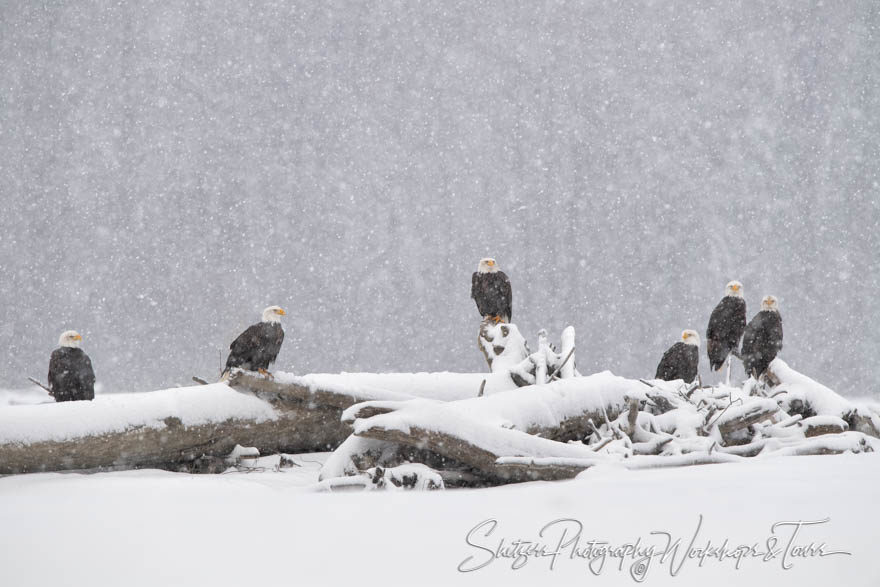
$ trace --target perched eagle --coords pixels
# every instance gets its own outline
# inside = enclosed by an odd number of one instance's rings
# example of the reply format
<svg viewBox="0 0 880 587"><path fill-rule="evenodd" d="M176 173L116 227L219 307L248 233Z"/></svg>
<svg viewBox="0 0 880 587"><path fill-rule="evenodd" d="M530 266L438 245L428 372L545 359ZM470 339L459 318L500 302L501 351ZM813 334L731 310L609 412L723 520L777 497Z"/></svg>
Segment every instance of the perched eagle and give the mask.
<svg viewBox="0 0 880 587"><path fill-rule="evenodd" d="M492 318L496 324L503 321L509 323L512 317L512 291L510 282L506 274L498 270L495 260L491 258L483 258L479 263L477 271L472 274L472 284L471 297L475 300L478 310L483 318Z"/></svg>
<svg viewBox="0 0 880 587"><path fill-rule="evenodd" d="M236 368L253 371L257 371L265 375L269 375L267 369L276 359L282 345L284 333L280 323L281 316L285 315L285 311L277 306L269 306L262 312L262 321L249 327L233 341L230 347L230 352L221 378L225 378L231 369Z"/></svg>
<svg viewBox="0 0 880 587"><path fill-rule="evenodd" d="M746 327L742 343L742 358L746 372L757 380L764 372L783 346L783 333L781 316L779 312L777 299L771 295L763 297L761 311L756 314Z"/></svg>
<svg viewBox="0 0 880 587"><path fill-rule="evenodd" d="M722 368L730 353L738 349L740 339L746 326L746 304L743 297L742 284L737 281L731 281L726 286L725 297L720 301L711 314L707 330L707 352L712 370L717 371Z"/></svg>
<svg viewBox="0 0 880 587"><path fill-rule="evenodd" d="M53 351L49 362L48 383L49 392L56 402L88 400L93 400L95 377L90 359L80 347L82 336L74 330L62 332L59 339L59 348Z"/></svg>
<svg viewBox="0 0 880 587"><path fill-rule="evenodd" d="M655 378L669 381L681 379L690 384L696 377L698 373L700 338L696 331L688 329L683 331L681 336L682 340L671 346L664 354L657 368Z"/></svg>

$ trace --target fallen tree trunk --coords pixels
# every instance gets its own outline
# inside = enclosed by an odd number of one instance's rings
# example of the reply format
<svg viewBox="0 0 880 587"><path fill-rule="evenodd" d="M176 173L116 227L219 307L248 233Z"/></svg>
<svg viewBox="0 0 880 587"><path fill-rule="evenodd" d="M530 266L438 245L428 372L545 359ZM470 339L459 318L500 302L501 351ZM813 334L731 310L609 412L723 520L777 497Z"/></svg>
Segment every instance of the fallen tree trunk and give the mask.
<svg viewBox="0 0 880 587"><path fill-rule="evenodd" d="M412 427L402 430L392 427L384 427L374 422L367 426L354 428L358 437L422 449L466 466L469 472L492 484L533 480L528 471L497 465L498 459L512 452L533 457L544 457L563 454L573 458L588 458L595 455L587 446L555 442L514 430L504 429L491 429L491 434L480 434L479 428L485 427L474 422L467 423L474 434L466 437L449 429ZM473 438L486 439L485 443Z"/></svg>
<svg viewBox="0 0 880 587"><path fill-rule="evenodd" d="M266 401L237 392L222 384L213 385L171 389L148 393L98 396L93 402L75 402L26 406L0 411L0 474L10 474L77 469L163 467L189 462L203 456L223 457L238 444L255 447L264 454L335 449L349 434L350 428L339 420L341 409Z"/></svg>
<svg viewBox="0 0 880 587"><path fill-rule="evenodd" d="M0 474L10 474L78 469L159 467L176 469L201 457L225 457L237 444L257 448L262 454L326 451L335 449L351 434L351 426L340 417L345 409L366 400L407 401L419 396L441 400L475 397L483 380L487 394L514 387L505 374L495 376L476 373L446 374L321 374L299 377L278 372L274 381L253 373L238 371L225 383L184 387L145 393L100 395L91 402L50 403L0 410Z"/></svg>

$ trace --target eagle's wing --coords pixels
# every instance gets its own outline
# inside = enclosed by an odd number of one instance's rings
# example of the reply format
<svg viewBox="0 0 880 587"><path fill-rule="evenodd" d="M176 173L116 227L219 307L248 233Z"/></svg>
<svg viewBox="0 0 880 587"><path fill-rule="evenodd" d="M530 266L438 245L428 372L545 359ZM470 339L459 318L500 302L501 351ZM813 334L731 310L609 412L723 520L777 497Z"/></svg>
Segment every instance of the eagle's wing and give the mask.
<svg viewBox="0 0 880 587"><path fill-rule="evenodd" d="M681 354L679 344L674 344L665 351L657 368L655 376L655 379L663 379L665 380L668 375L681 360Z"/></svg>
<svg viewBox="0 0 880 587"><path fill-rule="evenodd" d="M270 351L271 355L270 363L274 362L278 355L282 346L284 338L284 333L283 329L279 327L277 335L273 341L271 341L272 346Z"/></svg>
<svg viewBox="0 0 880 587"><path fill-rule="evenodd" d="M90 388L93 388L96 379L90 358L83 352L83 365L82 369L83 377L82 379L84 384Z"/></svg>
<svg viewBox="0 0 880 587"><path fill-rule="evenodd" d="M512 321L512 287L508 276L503 272L498 272L502 278L500 284L502 297L504 301L505 309L504 313L509 321Z"/></svg>
<svg viewBox="0 0 880 587"><path fill-rule="evenodd" d="M57 373L63 368L61 364L61 354L57 348L51 355L50 360L47 379L48 379L48 386L51 391L54 387L54 375Z"/></svg>
<svg viewBox="0 0 880 587"><path fill-rule="evenodd" d="M758 333L760 329L760 319L758 315L756 315L751 322L749 322L744 332L742 340L742 345L741 347L743 355L749 355L754 352L757 341Z"/></svg>
<svg viewBox="0 0 880 587"><path fill-rule="evenodd" d="M772 335L776 345L777 351L781 351L783 347L783 329L782 324L781 315L777 315L777 317L774 323L773 328Z"/></svg>
<svg viewBox="0 0 880 587"><path fill-rule="evenodd" d="M235 339L230 345L230 349L234 355L240 355L250 353L259 346L261 338L260 323L250 326Z"/></svg>
<svg viewBox="0 0 880 587"><path fill-rule="evenodd" d="M472 279L471 298L476 299L477 292L478 286L478 273L474 272L472 275Z"/></svg>

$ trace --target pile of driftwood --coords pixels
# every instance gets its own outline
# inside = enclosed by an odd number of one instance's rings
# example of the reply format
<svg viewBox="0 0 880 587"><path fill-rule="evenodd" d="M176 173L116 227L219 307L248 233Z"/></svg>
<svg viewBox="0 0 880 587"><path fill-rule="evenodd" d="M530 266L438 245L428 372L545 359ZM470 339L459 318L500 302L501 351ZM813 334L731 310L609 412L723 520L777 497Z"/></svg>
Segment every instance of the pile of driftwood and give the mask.
<svg viewBox="0 0 880 587"><path fill-rule="evenodd" d="M353 425L353 433L326 463L321 475L325 483L352 484L352 477L370 480L377 470L386 477L410 463L423 463L432 480L439 476L446 486L487 486L519 481L568 479L595 465L610 464L632 469L732 462L752 458L872 451L880 446L880 416L863 406L856 405L777 360L770 366L772 385L757 385L751 379L745 387L701 387L675 382L630 380L603 373L502 392L488 397L444 402L422 400L366 402L350 407L342 417Z"/></svg>
<svg viewBox="0 0 880 587"><path fill-rule="evenodd" d="M227 469L230 456L334 450L321 471L321 487L330 490L349 488L430 488L493 485L530 480L570 478L600 463L629 468L679 466L781 456L869 451L880 447L880 416L875 409L853 403L775 359L764 384L749 381L745 387L702 387L676 382L629 380L607 372L581 377L575 367L573 328L564 331L559 352L540 334L536 352L530 352L514 324L481 325L479 343L491 373L345 374L290 375L276 372L274 380L249 372L235 371L228 382L137 394L99 395L94 401L20 406L0 411L0 474L79 469L120 469L152 467L209 472Z"/></svg>

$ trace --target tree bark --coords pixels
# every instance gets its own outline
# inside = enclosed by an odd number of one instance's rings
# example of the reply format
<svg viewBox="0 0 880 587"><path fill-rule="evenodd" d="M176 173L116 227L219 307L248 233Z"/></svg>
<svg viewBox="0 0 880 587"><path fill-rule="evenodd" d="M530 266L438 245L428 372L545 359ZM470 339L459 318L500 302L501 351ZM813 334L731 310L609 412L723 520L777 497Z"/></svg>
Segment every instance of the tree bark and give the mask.
<svg viewBox="0 0 880 587"><path fill-rule="evenodd" d="M341 421L342 407L356 402L357 398L325 390L312 391L300 386L283 386L277 389L256 375L244 374L233 382L238 390L258 396L273 408L273 418L259 420L232 416L210 421L216 395L198 392L209 387L181 388L179 393L190 409L200 410L199 402L204 402L204 421L196 425L184 425L174 403L170 401L167 414L159 423L123 425L124 430L110 432L77 434L65 439L41 439L0 441L0 474L11 474L93 468L124 469L149 467L170 468L203 457L224 457L238 444L259 449L262 454L309 452L334 450L351 432L350 426ZM95 430L119 428L117 420L127 415L118 413L103 417L101 411L95 411ZM137 394L142 401L150 394ZM132 413L132 421L137 422L138 414ZM45 408L56 408L56 404L46 404ZM107 417L106 426L98 420ZM31 406L37 410L45 406Z"/></svg>
<svg viewBox="0 0 880 587"><path fill-rule="evenodd" d="M334 450L349 434L351 429L339 421L339 409L311 408L285 406L276 419L259 422L248 419L231 419L194 426L183 426L179 418L171 414L164 419L164 427L139 426L120 432L81 436L61 441L42 441L25 444L0 444L0 474L13 474L95 468L128 469L151 467L168 468L205 456L222 457L230 453L236 444L258 448L262 454L309 452Z"/></svg>

